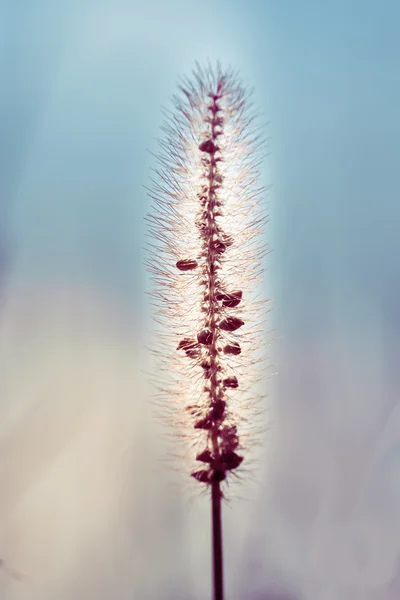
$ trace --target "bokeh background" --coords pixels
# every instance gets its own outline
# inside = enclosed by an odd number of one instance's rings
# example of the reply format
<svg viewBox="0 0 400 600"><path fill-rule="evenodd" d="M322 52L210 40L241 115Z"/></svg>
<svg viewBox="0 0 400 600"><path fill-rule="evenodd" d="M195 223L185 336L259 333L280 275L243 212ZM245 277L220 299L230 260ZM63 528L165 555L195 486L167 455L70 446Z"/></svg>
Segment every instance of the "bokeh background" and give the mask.
<svg viewBox="0 0 400 600"><path fill-rule="evenodd" d="M209 520L207 498L189 499L170 490L168 470L159 470L163 446L152 416L148 378L151 315L147 297L148 279L143 267L148 180L162 120L161 108L175 91L178 77L191 73L195 61L218 60L239 69L267 121L270 153L263 171L271 219L266 236L272 248L264 293L273 298L271 368L278 373L268 383L269 432L251 491L245 486L225 509L226 587L231 600L397 600L400 595L400 342L400 213L398 171L400 160L400 4L395 0L209 1L169 0L0 0L0 560L0 599L23 600L198 600L210 597Z"/></svg>

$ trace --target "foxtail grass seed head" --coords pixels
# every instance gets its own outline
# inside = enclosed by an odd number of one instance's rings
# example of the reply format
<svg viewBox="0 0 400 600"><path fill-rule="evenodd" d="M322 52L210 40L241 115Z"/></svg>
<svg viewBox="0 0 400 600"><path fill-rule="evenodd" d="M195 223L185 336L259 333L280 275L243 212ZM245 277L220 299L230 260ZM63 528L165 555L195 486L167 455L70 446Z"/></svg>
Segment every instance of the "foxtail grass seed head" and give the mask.
<svg viewBox="0 0 400 600"><path fill-rule="evenodd" d="M148 216L150 240L147 263L153 282L152 295L160 328L157 334L158 373L163 412L162 418L172 425L175 436L185 442L185 456L191 463L189 472L195 480L205 485L223 481L241 467L246 455L246 440L259 426L253 410L260 397L254 390L262 372L265 305L259 298L263 261L267 249L261 238L266 219L262 205L265 190L258 184L260 153L263 143L249 93L244 89L234 72L208 66L204 69L197 65L192 78L182 80L179 95L173 97L173 111L167 111L156 169L150 192L153 203L152 214Z"/></svg>

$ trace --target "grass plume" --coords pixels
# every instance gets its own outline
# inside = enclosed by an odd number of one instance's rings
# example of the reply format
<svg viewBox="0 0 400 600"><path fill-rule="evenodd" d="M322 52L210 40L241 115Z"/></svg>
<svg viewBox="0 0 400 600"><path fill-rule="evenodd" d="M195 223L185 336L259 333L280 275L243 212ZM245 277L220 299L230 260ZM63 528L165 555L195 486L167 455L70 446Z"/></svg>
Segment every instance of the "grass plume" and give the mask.
<svg viewBox="0 0 400 600"><path fill-rule="evenodd" d="M147 264L153 280L152 296L156 311L158 378L161 397L162 417L174 430L174 446L178 438L184 442L183 453L193 480L211 490L213 531L214 597L219 600L223 597L221 505L223 487L227 481L240 473L246 458L246 443L260 426L256 413L259 399L254 387L262 375L265 301L259 298L259 284L267 249L260 236L266 222L262 204L265 190L259 184L259 167L263 140L250 96L233 71L196 65L192 79L182 79L179 95L173 96L173 111L165 111L164 136L159 142L158 162L150 192L153 203L152 213L148 216L150 240Z"/></svg>

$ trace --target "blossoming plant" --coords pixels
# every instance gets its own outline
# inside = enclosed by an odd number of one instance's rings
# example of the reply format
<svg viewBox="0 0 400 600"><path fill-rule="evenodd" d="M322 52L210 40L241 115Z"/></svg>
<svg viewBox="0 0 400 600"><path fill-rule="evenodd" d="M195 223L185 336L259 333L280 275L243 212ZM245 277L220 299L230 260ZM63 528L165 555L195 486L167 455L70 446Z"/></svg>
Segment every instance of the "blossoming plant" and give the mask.
<svg viewBox="0 0 400 600"><path fill-rule="evenodd" d="M164 421L171 425L175 440L181 440L188 473L194 482L209 491L211 498L214 600L223 600L223 559L221 505L227 483L244 472L247 447L257 431L256 411L261 397L256 391L256 385L262 376L265 302L258 297L259 280L263 270L263 258L267 250L260 237L266 221L262 205L265 190L258 183L262 140L250 96L231 70L223 71L220 66L202 68L197 64L192 79L182 79L179 95L173 97L173 109L166 114L157 166L150 191L153 202L152 213L148 216L150 240L147 262L153 281L152 293L159 327L156 351Z"/></svg>

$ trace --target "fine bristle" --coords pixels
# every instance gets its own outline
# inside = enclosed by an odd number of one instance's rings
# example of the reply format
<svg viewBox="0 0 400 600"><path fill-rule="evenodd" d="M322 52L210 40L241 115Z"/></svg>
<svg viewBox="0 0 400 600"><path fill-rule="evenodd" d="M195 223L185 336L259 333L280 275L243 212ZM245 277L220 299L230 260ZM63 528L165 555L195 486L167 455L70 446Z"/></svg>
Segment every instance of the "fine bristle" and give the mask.
<svg viewBox="0 0 400 600"><path fill-rule="evenodd" d="M244 435L255 428L251 420L258 396L254 386L260 379L260 362L263 358L265 303L258 298L260 278L267 249L261 238L266 220L262 204L265 190L258 184L258 167L263 140L258 129L250 97L232 71L223 72L220 67L203 69L197 65L191 80L183 80L180 95L173 98L174 107L163 127L164 139L160 141L160 151L150 194L153 201L152 214L148 216L150 238L147 265L153 280L152 296L159 325L156 353L160 386L162 419L173 427L174 434L186 444L184 454L192 460L188 472L197 481L207 484L224 481L246 461Z"/></svg>

